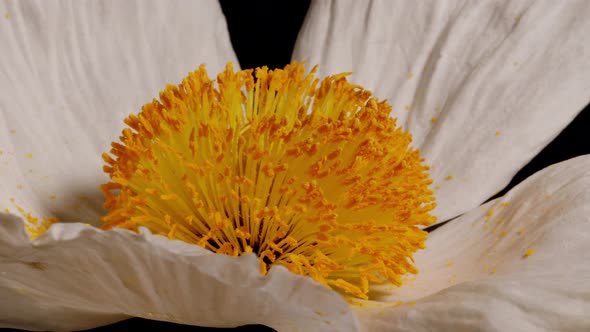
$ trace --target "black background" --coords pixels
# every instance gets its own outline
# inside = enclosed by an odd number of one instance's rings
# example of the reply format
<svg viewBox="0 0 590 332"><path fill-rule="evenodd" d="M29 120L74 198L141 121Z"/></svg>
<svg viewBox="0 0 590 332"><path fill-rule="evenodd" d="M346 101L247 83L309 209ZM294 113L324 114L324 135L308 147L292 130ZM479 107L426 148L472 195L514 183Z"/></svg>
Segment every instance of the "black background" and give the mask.
<svg viewBox="0 0 590 332"><path fill-rule="evenodd" d="M309 6L309 0L255 1L219 0L227 20L232 44L236 53L242 69L254 68L265 65L271 68L281 68L290 62L294 44L299 30ZM590 153L590 107L586 107L562 133L515 176L510 184L495 197L502 195L515 185L546 166L577 156ZM94 332L156 330L177 332L200 331L273 331L272 329L262 326L248 326L232 329L225 329L203 328L134 318L115 324L90 330ZM17 331L6 329L0 329L4 331Z"/></svg>

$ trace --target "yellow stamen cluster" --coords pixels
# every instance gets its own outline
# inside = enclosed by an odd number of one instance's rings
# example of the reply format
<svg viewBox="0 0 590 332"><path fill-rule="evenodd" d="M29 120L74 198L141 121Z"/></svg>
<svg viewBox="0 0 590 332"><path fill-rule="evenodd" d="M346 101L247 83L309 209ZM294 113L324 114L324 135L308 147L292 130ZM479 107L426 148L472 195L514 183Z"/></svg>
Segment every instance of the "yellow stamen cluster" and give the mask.
<svg viewBox="0 0 590 332"><path fill-rule="evenodd" d="M166 86L159 99L143 106L141 113L127 117L120 143L113 143L111 153L103 155L111 181L102 186L110 213L104 217L104 228L121 227L134 230L143 226L158 234L201 246L213 252L236 256L253 252L259 257L262 274L274 265L283 265L292 272L308 276L329 287L355 297L366 299L370 283L390 282L399 285L403 274L417 272L411 261L412 253L423 247L427 234L416 226L433 224L435 218L428 213L435 207L433 193L427 188L431 181L418 151L409 147L412 135L403 131L389 115L392 106L371 97L371 93L347 82L345 73L321 80L314 78L315 68L307 76L301 64L294 63L281 70L255 69L255 79L251 70L234 72L230 64L214 81L209 78L203 66L183 80L179 86Z"/></svg>

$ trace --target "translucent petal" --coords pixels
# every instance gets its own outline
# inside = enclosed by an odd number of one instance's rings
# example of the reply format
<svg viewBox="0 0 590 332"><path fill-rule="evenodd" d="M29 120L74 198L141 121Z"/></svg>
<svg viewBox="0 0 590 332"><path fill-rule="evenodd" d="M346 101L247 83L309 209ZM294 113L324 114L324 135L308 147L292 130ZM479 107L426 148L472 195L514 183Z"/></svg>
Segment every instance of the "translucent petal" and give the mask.
<svg viewBox="0 0 590 332"><path fill-rule="evenodd" d="M434 231L427 242L427 249L414 256L420 273L399 289L387 291L379 300L392 303L402 301L402 305L377 308L357 308L356 313L363 329L369 331L428 331L432 330L525 331L584 331L590 329L590 215L590 154L554 165L534 175L502 197L468 213Z"/></svg>
<svg viewBox="0 0 590 332"><path fill-rule="evenodd" d="M0 3L0 44L3 50L0 65L0 131L0 208L15 209L9 199L13 196L18 204L41 215L55 215L63 220L92 221L101 214L102 196L97 187L107 179L102 172L101 153L109 151L111 142L117 140L124 125L122 121L127 114L140 111L142 105L152 100L167 83L176 84L191 71L204 62L211 73L218 73L228 61L236 61L229 39L225 20L217 2L157 1L8 1Z"/></svg>
<svg viewBox="0 0 590 332"><path fill-rule="evenodd" d="M124 230L103 231L79 223L57 224L31 244L23 230L22 220L6 214L0 216L0 299L0 326L33 330L78 330L103 325L132 316L201 326L232 327L249 324L263 324L281 331L307 330L320 331L355 331L356 323L349 306L340 295L306 277L293 274L281 267L272 268L264 278L259 271L258 261L253 254L236 258L211 253L197 246L151 234L145 229L139 234Z"/></svg>

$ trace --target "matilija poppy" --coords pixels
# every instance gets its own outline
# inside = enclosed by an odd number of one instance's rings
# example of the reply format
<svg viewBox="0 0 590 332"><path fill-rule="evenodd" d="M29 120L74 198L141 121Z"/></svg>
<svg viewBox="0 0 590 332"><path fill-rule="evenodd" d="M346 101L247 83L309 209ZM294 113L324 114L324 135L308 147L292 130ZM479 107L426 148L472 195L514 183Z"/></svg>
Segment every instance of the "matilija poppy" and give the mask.
<svg viewBox="0 0 590 332"><path fill-rule="evenodd" d="M294 59L319 64L319 76L328 78L311 89L301 66L294 64L283 72L259 71L255 82L247 72L222 71L227 62L235 62L226 31L225 22L216 2L4 2L0 36L4 58L0 61L0 325L31 330L84 330L134 316L204 326L233 327L247 324L264 324L279 330L354 331L354 330L587 330L590 326L590 158L587 155L554 165L529 178L506 195L480 206L480 203L503 187L520 168L563 128L590 99L589 2L313 2L295 49ZM143 107L142 115L124 118L155 97L166 82L178 82L202 62L210 73L219 73L218 86L212 86L200 69L185 80L181 88L169 87L159 100ZM440 222L458 216L429 235L422 251L422 234L415 225L432 223L431 212ZM107 208L99 186L110 181L102 169L102 155L123 131L122 142L105 157L111 182L102 188L107 193ZM185 210L209 208L192 220L172 215ZM382 114L390 109L378 98L389 99L397 122ZM212 170L220 170L206 180L190 178ZM384 218L411 221L394 227ZM282 175L291 187L274 185ZM371 100L366 90L350 85L347 80L373 91ZM430 212L432 190L438 206ZM101 218L108 226L124 226L103 231ZM285 173L299 171L292 183ZM433 181L429 190L425 163ZM231 232L225 229L228 220L234 222ZM207 232L217 226L223 235Z"/></svg>

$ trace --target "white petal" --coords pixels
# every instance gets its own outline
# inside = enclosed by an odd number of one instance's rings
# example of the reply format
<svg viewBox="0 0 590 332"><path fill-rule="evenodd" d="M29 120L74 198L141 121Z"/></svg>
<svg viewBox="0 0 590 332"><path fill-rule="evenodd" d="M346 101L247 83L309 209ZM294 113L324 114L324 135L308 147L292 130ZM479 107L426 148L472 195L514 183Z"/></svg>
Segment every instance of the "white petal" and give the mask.
<svg viewBox="0 0 590 332"><path fill-rule="evenodd" d="M143 104L150 102L167 83L176 84L203 62L213 76L229 61L237 62L231 47L224 17L216 1L155 1L5 1L0 3L0 44L3 50L0 65L0 156L0 208L14 209L8 198L14 197L18 203L40 215L56 215L63 220L95 219L101 214L102 196L97 187L106 180L102 167L101 153L110 151L110 143L119 139L125 115L139 112Z"/></svg>
<svg viewBox="0 0 590 332"><path fill-rule="evenodd" d="M443 221L465 212L481 203L505 186L514 174L533 157L571 121L590 99L590 56L588 48L590 44L590 2L584 0L576 1L423 1L385 0L377 1L334 0L330 1L313 1L295 48L294 58L320 64L322 74L353 71L352 81L373 90L377 97L390 100L394 108L393 115L414 135L414 145L420 148L431 167L439 205L434 213Z"/></svg>
<svg viewBox="0 0 590 332"><path fill-rule="evenodd" d="M360 323L367 331L391 330L402 331L461 330L506 331L590 331L590 154L549 167L531 177L504 196L466 214L434 231L427 241L427 249L414 256L420 272L416 279L380 299L384 301L416 301L415 305L404 305L392 308L357 309ZM535 250L532 255L526 256L529 249Z"/></svg>
<svg viewBox="0 0 590 332"><path fill-rule="evenodd" d="M349 306L338 294L306 277L293 274L281 267L272 268L267 276L260 275L257 257L250 255L235 258L211 253L197 246L150 234L145 228L140 235L121 229L106 232L80 224L56 224L44 235L31 244L23 230L22 220L8 215L0 215L0 322L0 326L36 330L79 330L106 324L132 316L201 326L230 327L258 323L283 331L305 330L316 331L350 331L356 329L356 323Z"/></svg>

